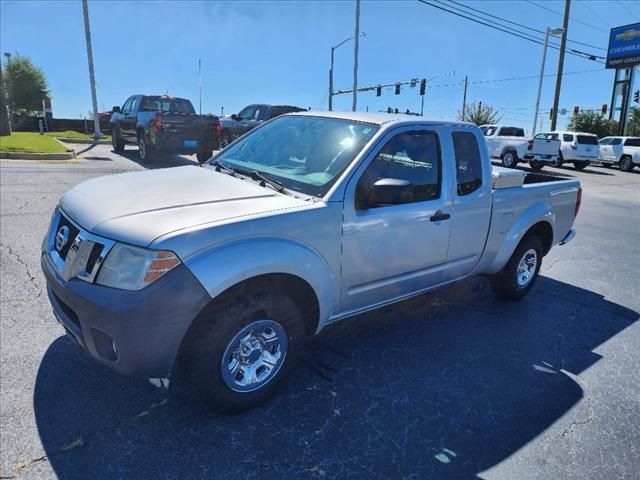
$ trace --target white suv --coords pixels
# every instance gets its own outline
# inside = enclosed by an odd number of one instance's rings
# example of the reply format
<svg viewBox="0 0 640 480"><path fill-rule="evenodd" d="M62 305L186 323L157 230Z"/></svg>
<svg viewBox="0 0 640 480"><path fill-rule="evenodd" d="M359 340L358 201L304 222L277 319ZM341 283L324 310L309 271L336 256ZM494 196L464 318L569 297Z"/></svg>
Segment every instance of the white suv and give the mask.
<svg viewBox="0 0 640 480"><path fill-rule="evenodd" d="M561 140L559 157L553 166L560 166L564 163L568 162L572 162L576 170L582 170L588 166L591 161L598 161L600 157L600 149L597 136L593 134L587 133L563 131L538 133L534 138L547 138Z"/></svg>
<svg viewBox="0 0 640 480"><path fill-rule="evenodd" d="M633 170L634 166L640 164L640 137L627 137L614 136L610 137L606 137L600 140L600 161L604 164L610 166L618 164L621 170L626 171Z"/></svg>

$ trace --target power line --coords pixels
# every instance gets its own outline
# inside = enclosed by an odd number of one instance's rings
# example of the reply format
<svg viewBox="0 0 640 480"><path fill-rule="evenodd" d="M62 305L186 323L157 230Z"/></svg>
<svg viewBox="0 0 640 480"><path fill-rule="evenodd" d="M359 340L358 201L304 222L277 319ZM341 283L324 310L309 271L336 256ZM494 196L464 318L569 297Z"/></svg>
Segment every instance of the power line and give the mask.
<svg viewBox="0 0 640 480"><path fill-rule="evenodd" d="M596 18L600 17L602 21L601 15L599 14L589 5L587 0L580 0L580 4L587 8ZM603 23L605 27L609 29L611 28L611 24L608 22L604 22L604 20L603 19Z"/></svg>
<svg viewBox="0 0 640 480"><path fill-rule="evenodd" d="M425 0L416 0L419 2L424 4L447 12L452 14L472 21L513 36L541 45L545 44L541 39L520 31L507 30L498 26L488 23L486 23L478 19L468 16L429 2ZM574 49L565 49L572 55L598 62L604 64L601 60L604 60L604 57L587 53ZM559 47L555 44L550 44L549 47L559 50Z"/></svg>
<svg viewBox="0 0 640 480"><path fill-rule="evenodd" d="M531 0L524 0L527 2L537 7L545 10L560 16L564 16L564 14L562 13L539 4ZM575 22L594 29L604 33L609 33L609 32L598 27L576 19L572 17L568 17Z"/></svg>
<svg viewBox="0 0 640 480"><path fill-rule="evenodd" d="M518 23L514 21L503 18L469 6L458 2L454 0L448 0L450 4L453 3L460 6L464 9L470 10L495 19L523 28L542 34L546 34L546 32L529 26ZM567 39L567 42L569 42L605 51L607 49L601 47L573 40ZM457 9L462 10L459 7L452 7ZM463 12L468 13L463 10Z"/></svg>
<svg viewBox="0 0 640 480"><path fill-rule="evenodd" d="M618 0L616 0L616 3L626 10L628 13L637 19L639 19L638 15L637 15L631 11L628 7Z"/></svg>

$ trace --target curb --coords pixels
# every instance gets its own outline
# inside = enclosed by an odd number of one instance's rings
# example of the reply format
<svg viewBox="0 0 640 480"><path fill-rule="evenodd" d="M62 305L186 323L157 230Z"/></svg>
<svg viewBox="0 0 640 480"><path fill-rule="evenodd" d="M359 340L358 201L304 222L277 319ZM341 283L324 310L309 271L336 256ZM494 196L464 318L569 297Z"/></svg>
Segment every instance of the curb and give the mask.
<svg viewBox="0 0 640 480"><path fill-rule="evenodd" d="M76 158L75 151L72 151L64 153L37 153L15 152L0 152L0 158L5 159L30 160L70 160Z"/></svg>
<svg viewBox="0 0 640 480"><path fill-rule="evenodd" d="M97 140L99 141L84 139L79 139L63 137L52 137L58 140L66 143L79 144L91 144L110 145L112 141L108 140Z"/></svg>

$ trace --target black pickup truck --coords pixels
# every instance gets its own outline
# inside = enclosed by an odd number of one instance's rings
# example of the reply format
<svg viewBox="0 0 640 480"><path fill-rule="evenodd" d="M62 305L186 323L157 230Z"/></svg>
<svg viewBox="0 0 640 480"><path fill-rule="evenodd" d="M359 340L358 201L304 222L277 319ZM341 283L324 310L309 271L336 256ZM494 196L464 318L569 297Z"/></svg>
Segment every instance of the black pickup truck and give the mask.
<svg viewBox="0 0 640 480"><path fill-rule="evenodd" d="M112 131L112 149L117 152L123 151L126 144L138 144L140 157L143 162L148 162L158 153L196 154L198 161L202 163L211 157L214 149L218 148L222 130L218 117L211 115L197 115L190 101L182 98L162 96L133 95L126 100L122 107L114 106L110 122Z"/></svg>
<svg viewBox="0 0 640 480"><path fill-rule="evenodd" d="M253 104L247 106L237 114L233 114L220 119L222 126L220 141L220 147L223 148L233 140L249 131L265 121L287 113L306 111L306 109L300 107L280 105L257 104Z"/></svg>

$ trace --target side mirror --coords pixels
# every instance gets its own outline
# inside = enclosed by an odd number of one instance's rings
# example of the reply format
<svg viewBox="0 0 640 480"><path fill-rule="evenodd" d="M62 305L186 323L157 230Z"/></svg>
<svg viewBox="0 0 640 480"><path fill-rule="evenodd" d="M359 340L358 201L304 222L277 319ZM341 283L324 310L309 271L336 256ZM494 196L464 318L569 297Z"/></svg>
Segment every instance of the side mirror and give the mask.
<svg viewBox="0 0 640 480"><path fill-rule="evenodd" d="M369 189L367 200L367 206L373 207L378 206L408 203L413 200L413 185L409 181L391 178L384 178L376 181Z"/></svg>
<svg viewBox="0 0 640 480"><path fill-rule="evenodd" d="M115 113L120 113L121 111L121 110L119 106L115 106L112 108L112 112Z"/></svg>
<svg viewBox="0 0 640 480"><path fill-rule="evenodd" d="M235 113L231 115L231 119L238 121L240 119L237 114L235 114Z"/></svg>

